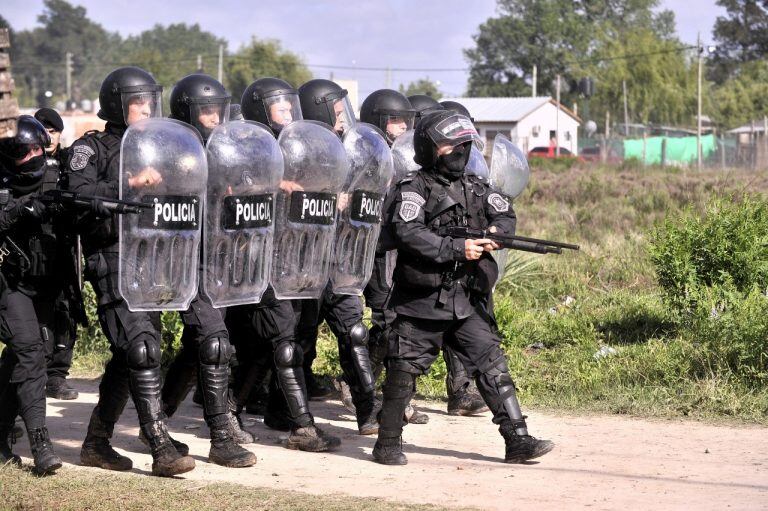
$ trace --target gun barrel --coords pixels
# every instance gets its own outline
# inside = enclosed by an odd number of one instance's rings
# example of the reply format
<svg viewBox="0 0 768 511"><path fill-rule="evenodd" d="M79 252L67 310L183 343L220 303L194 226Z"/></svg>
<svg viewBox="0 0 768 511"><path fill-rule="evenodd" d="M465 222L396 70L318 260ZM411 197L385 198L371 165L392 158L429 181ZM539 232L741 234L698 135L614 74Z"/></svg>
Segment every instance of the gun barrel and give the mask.
<svg viewBox="0 0 768 511"><path fill-rule="evenodd" d="M551 253L558 254L562 254L562 249L558 247L554 247L532 242L513 240L511 241L505 241L502 247L509 249L529 252L543 254L547 254Z"/></svg>
<svg viewBox="0 0 768 511"><path fill-rule="evenodd" d="M515 235L510 237L516 240L546 245L554 247L562 248L572 250L580 250L580 246L578 245L560 242L539 239Z"/></svg>

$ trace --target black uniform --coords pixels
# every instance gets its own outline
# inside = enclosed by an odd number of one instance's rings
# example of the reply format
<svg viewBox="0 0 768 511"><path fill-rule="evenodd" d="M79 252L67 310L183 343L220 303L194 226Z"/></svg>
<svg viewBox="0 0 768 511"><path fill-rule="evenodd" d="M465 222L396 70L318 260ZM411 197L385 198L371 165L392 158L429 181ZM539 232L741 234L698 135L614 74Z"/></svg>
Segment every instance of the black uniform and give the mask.
<svg viewBox="0 0 768 511"><path fill-rule="evenodd" d="M79 282L75 279L68 279L55 303L53 333L45 342L47 361L47 374L49 382L58 379L63 380L67 378L71 367L78 324L86 326L87 322ZM67 151L59 147L54 156L49 156L45 159L48 171L46 175L47 186L51 188L57 186L62 166L67 161ZM71 262L66 268L69 275L77 275L78 266L82 263L77 259L76 245L77 241L74 232L61 232L60 236L66 236L66 246L70 248L71 253L67 260Z"/></svg>
<svg viewBox="0 0 768 511"><path fill-rule="evenodd" d="M477 229L495 228L504 233L514 234L516 218L509 199L491 188L483 178L462 174L468 159L472 136L477 136L468 119L451 113L439 112L425 117L417 127L414 138L415 160L425 167L401 181L396 189L394 202L388 213L391 231L398 249L398 259L394 274L394 285L389 304L396 314L386 365L387 369L378 440L374 450L374 458L384 464L403 464L407 462L401 448L402 416L414 386L416 376L427 372L444 344L450 346L475 380L482 396L494 415L493 419L507 442L506 461L520 461L542 455L552 448L551 443L530 438L509 373L499 334L488 312L487 300L497 276L496 265L489 253L483 252L478 260L467 260L464 239L441 235L440 227L465 226ZM454 148L443 156L437 156L435 149L453 141Z"/></svg>
<svg viewBox="0 0 768 511"><path fill-rule="evenodd" d="M74 275L74 271L62 271L62 267L74 270L71 246L66 245L68 237L61 234L67 223L62 212L43 204L39 199L41 193L56 187L59 172L45 166L44 156L34 156L18 166L13 163L21 154L9 159L3 158L6 168L0 169L0 300L0 339L7 345L0 358L0 448L0 457L6 460L13 457L5 442L17 415L21 415L28 432L36 470L42 473L51 472L61 466L61 461L53 452L45 422L46 342L51 342L55 325L54 303ZM47 144L33 139L36 135L48 137L40 123L27 115L19 119L19 135L2 150L16 143L22 153L27 154L27 147L36 146L38 151Z"/></svg>

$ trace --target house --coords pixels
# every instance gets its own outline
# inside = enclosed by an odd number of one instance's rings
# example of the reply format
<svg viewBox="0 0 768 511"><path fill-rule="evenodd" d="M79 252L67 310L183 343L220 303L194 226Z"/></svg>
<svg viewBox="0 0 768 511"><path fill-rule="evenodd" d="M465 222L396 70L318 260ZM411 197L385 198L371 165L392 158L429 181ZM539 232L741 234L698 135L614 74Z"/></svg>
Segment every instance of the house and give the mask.
<svg viewBox="0 0 768 511"><path fill-rule="evenodd" d="M578 153L577 135L581 120L575 113L561 104L559 110L555 100L549 97L497 97L483 98L458 97L440 99L459 102L467 108L472 116L479 133L486 141L486 147L490 147L496 135L500 133L506 135L526 153L536 147L549 147L551 139L557 135L558 145L574 154Z"/></svg>

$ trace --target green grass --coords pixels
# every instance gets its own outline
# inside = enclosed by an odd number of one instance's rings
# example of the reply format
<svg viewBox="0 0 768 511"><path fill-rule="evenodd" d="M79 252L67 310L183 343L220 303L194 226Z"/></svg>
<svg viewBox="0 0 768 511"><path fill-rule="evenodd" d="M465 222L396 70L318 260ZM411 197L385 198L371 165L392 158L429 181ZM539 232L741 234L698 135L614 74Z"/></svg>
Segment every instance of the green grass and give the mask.
<svg viewBox="0 0 768 511"><path fill-rule="evenodd" d="M0 468L0 510L35 510L42 509L71 510L184 510L214 509L224 511L228 510L311 511L322 509L330 511L356 511L362 509L373 511L401 510L428 511L445 509L427 505L408 505L389 502L378 498L356 498L338 495L312 496L282 489L256 488L233 484L199 482L113 474L98 471L66 468L59 471L55 476L39 478L27 471L10 467Z"/></svg>

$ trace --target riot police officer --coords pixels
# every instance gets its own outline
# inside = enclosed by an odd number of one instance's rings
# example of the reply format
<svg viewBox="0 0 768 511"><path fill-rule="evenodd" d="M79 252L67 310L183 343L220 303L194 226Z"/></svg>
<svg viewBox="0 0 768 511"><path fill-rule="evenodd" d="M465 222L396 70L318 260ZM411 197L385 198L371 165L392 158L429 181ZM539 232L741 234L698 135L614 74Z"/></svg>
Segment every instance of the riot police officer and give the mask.
<svg viewBox="0 0 768 511"><path fill-rule="evenodd" d="M443 345L442 353L446 366L446 389L448 398L447 410L450 415L473 415L487 411L488 409L466 369L453 349L448 346ZM429 113L442 110L449 110L472 119L465 107L458 102L450 101L438 102L427 95L415 95L408 98L418 111L417 118L417 123L420 118Z"/></svg>
<svg viewBox="0 0 768 511"><path fill-rule="evenodd" d="M499 247L489 239L464 239L441 235L440 227L457 226L495 230L512 234L515 228L516 218L509 199L489 186L483 178L464 174L474 138L479 138L470 120L451 111L441 111L426 115L417 126L414 135L415 161L423 167L398 183L388 217L394 242L399 249L390 304L397 316L392 326L394 333L386 364L387 370L378 439L373 451L374 460L383 464L400 465L408 463L402 449L402 415L412 391L416 376L427 372L443 344L450 344L475 380L506 443L505 462L518 463L546 454L555 446L550 442L530 436L516 396L515 386L509 374L499 335L488 314L487 300L498 271L489 252Z"/></svg>
<svg viewBox="0 0 768 511"><path fill-rule="evenodd" d="M39 474L50 474L63 465L54 451L46 424L46 408L45 397L46 371L45 342L52 336L54 320L54 303L72 272L61 272L59 266L66 265L67 249L57 234L62 227L57 221L57 213L40 201L40 194L56 185L58 172L47 168L44 148L50 144L50 138L43 126L31 116L23 115L18 118L16 137L0 141L0 261L0 339L7 345L0 359L0 463L20 464L20 458L12 453L7 441L17 415L21 416L26 427L34 462L34 471Z"/></svg>
<svg viewBox="0 0 768 511"><path fill-rule="evenodd" d="M196 372L203 396L204 417L209 427L211 439L210 462L229 467L247 467L256 463L256 456L235 443L234 432L241 432L238 421L229 414L228 389L229 365L233 350L222 314L222 310L214 308L207 297L199 289L189 308L180 314L184 327L181 352L170 365L162 391L164 409L167 416L172 415L189 389L189 377ZM190 124L200 133L203 141L207 141L214 128L228 120L231 97L222 84L206 74L193 74L182 78L174 87L170 96L171 118ZM248 440L253 441L253 437L249 434Z"/></svg>
<svg viewBox="0 0 768 511"><path fill-rule="evenodd" d="M394 319L394 314L385 306L391 286L391 277L397 255L385 240L386 232L383 228L381 235L382 240L377 248L371 278L364 291L365 303L371 310L371 323L369 347L371 361L377 378L383 369L384 358L387 352L388 338L390 331L389 327ZM416 112L406 97L397 91L382 88L370 94L361 105L360 120L378 127L385 135L390 147L398 136L413 128ZM428 415L417 411L410 404L405 412L409 423L424 424L429 420Z"/></svg>
<svg viewBox="0 0 768 511"><path fill-rule="evenodd" d="M232 307L228 310L226 321L237 349L239 366L236 374L235 395L247 396L251 389L246 387L258 378L252 378L254 373L264 374L266 365L262 355L271 352L274 381L264 424L281 429L289 427L290 434L286 443L287 448L316 452L330 450L340 446L340 439L327 434L314 424L314 419L309 409L306 384L303 371L303 349L295 339L296 318L290 301L277 299L274 290L270 284L258 304ZM245 119L259 122L270 128L276 136L293 121L303 119L297 90L288 83L277 78L268 77L255 80L244 92L240 101L242 114ZM287 400L289 420L287 424L271 414L278 414ZM283 191L289 193L300 189L296 183L284 180L280 186ZM276 392L282 392L284 399L277 399Z"/></svg>
<svg viewBox="0 0 768 511"><path fill-rule="evenodd" d="M416 111L414 126L418 124L422 117L430 113L437 111L444 110L445 108L442 104L430 96L423 94L415 94L408 97L409 102Z"/></svg>
<svg viewBox="0 0 768 511"><path fill-rule="evenodd" d="M73 281L66 286L61 295L56 301L54 330L50 340L46 342L46 351L48 360L46 393L48 397L64 400L72 400L78 398L78 392L68 384L66 380L71 366L78 324L85 326L87 323L79 283ZM46 156L46 164L51 171L49 175L52 180L55 178L54 184L58 182L61 168L67 158L67 150L61 147L61 136L64 126L61 116L52 108L42 108L35 112L34 117L45 127L51 138L51 143L45 148ZM76 246L79 242L73 234L61 233L72 237L68 244L73 247L73 257L79 274L80 263Z"/></svg>
<svg viewBox="0 0 768 511"><path fill-rule="evenodd" d="M106 366L99 390L99 401L92 414L80 455L82 464L113 470L129 470L132 466L131 460L117 453L110 444L115 424L119 418L130 394L136 407L141 430L149 441L153 459L152 474L171 477L194 469L194 459L187 455L188 449L182 444L173 442L167 431L161 404L160 341L160 312L131 312L118 291L118 233L116 217L103 219L92 215L82 215L78 222L86 263L85 276L93 286L98 302L97 310L101 327L110 343L112 357ZM148 72L136 67L122 67L111 72L101 84L99 117L107 121L104 131L87 133L72 145L66 169L68 189L94 196L117 197L121 140L128 126L143 119L160 116L162 88ZM161 172L152 168L147 168L129 178L127 185L136 190L153 186L162 180Z"/></svg>
<svg viewBox="0 0 768 511"><path fill-rule="evenodd" d="M368 330L363 323L363 307L359 296L333 293L330 281L319 302L314 300L301 300L303 307L297 331L307 359L314 358L318 327L325 319L338 342L340 363L344 380L350 390L350 396L357 419L359 433L365 435L377 433L378 427L374 413L375 389L375 378L371 367L367 344ZM326 123L340 136L355 123L354 112L348 98L347 91L333 81L322 79L314 79L302 85L298 90L304 118Z"/></svg>

